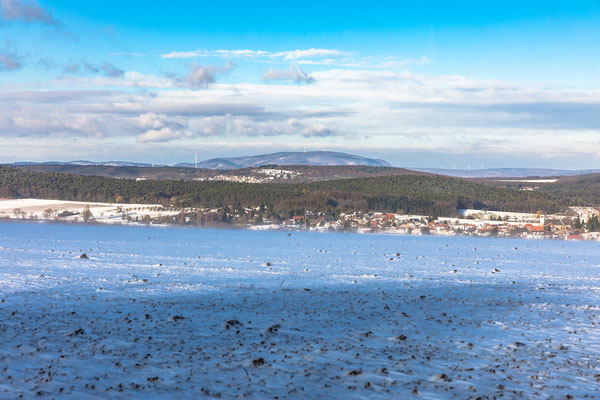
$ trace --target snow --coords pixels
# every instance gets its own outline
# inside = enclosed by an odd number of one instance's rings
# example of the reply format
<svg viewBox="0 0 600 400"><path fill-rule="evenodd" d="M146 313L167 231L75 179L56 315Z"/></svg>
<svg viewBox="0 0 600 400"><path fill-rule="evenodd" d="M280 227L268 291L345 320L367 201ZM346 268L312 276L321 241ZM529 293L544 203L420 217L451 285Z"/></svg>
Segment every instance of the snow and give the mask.
<svg viewBox="0 0 600 400"><path fill-rule="evenodd" d="M600 278L599 243L540 241L483 238L296 233L261 231L99 226L4 222L0 228L0 398L138 399L214 397L231 398L420 398L435 399L479 397L532 398L600 397ZM90 259L78 258L84 251Z"/></svg>
<svg viewBox="0 0 600 400"><path fill-rule="evenodd" d="M113 203L86 202L68 201L48 199L0 199L0 218L9 219L23 219L22 215L15 215L14 210L19 209L23 211L28 219L44 219L44 211L49 209L51 212L45 219L53 220L59 212L68 211L74 214L72 215L60 218L64 221L70 222L77 221L81 221L84 209L89 208L92 217L95 222L114 224L138 224L137 220L141 220L145 215L152 218L174 216L179 214L179 211L166 209L163 206L155 204L135 204ZM128 221L125 217L129 217L131 221Z"/></svg>
<svg viewBox="0 0 600 400"><path fill-rule="evenodd" d="M499 179L494 181L502 182L506 182L525 183L554 183L558 181L558 179Z"/></svg>

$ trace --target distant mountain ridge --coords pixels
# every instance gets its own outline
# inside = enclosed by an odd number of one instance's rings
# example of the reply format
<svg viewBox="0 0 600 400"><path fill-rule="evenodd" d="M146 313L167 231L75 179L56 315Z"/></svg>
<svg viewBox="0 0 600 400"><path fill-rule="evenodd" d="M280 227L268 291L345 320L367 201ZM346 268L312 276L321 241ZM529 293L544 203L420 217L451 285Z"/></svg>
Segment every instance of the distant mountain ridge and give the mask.
<svg viewBox="0 0 600 400"><path fill-rule="evenodd" d="M530 177L571 176L588 174L599 173L600 169L574 170L555 169L533 168L509 168L479 169L468 170L460 169L447 169L425 168L410 168L408 169L441 175L463 178L521 178Z"/></svg>
<svg viewBox="0 0 600 400"><path fill-rule="evenodd" d="M114 161L98 162L83 160L73 160L75 161L63 162L56 161L40 162L15 162L8 165L18 166L37 165L68 165L91 166L107 166L130 167L151 167L155 165L147 163L141 163L121 161Z"/></svg>
<svg viewBox="0 0 600 400"><path fill-rule="evenodd" d="M197 168L214 169L237 169L249 167L257 167L263 165L298 165L321 166L346 165L359 165L381 167L391 167L393 166L384 160L369 158L351 154L327 151L311 151L307 152L282 152L260 155L225 158L214 158L197 162ZM53 161L43 162L16 162L7 164L17 166L40 165L65 165L90 166L144 167L161 166L167 165L155 165L148 163L141 163L122 161L114 161L98 162L83 160L75 160L66 162ZM196 165L193 161L174 164L173 167L181 167L194 168Z"/></svg>
<svg viewBox="0 0 600 400"><path fill-rule="evenodd" d="M250 156L223 158L216 158L200 161L196 165L200 169L225 170L233 170L251 167L259 167L263 165L294 165L317 166L355 166L394 167L384 160L364 157L346 153L326 151L310 151L308 152L282 152ZM573 176L600 173L600 169L569 170L563 169L537 168L501 168L479 169L454 169L418 168L404 167L411 170L459 178L515 178L538 177L552 177ZM39 166L126 167L165 167L169 165L120 161L109 161L99 162L83 160L74 160L66 162L55 161L39 162L19 162L9 163L5 165L22 166ZM173 165L173 167L188 168L194 168L196 164L192 162L184 162Z"/></svg>
<svg viewBox="0 0 600 400"><path fill-rule="evenodd" d="M380 159L373 159L351 154L327 151L311 151L307 152L282 152L252 156L225 158L215 158L198 162L198 168L217 169L236 169L248 167L255 167L263 165L302 165L321 166L344 165L357 165L387 167L392 167L392 165L385 161ZM194 167L196 163L180 163L173 166L176 167Z"/></svg>

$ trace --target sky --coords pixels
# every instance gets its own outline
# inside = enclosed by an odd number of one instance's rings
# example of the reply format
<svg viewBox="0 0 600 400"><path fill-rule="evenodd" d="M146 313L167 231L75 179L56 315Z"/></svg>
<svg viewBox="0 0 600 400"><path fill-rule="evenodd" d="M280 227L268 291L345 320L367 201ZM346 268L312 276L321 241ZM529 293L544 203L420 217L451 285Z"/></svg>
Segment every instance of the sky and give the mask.
<svg viewBox="0 0 600 400"><path fill-rule="evenodd" d="M399 167L463 168L534 167L575 169L600 168L600 1L549 1L333 1L273 2L135 1L0 0L0 162L28 161L115 160L170 164L208 158L250 155L282 151L328 150L381 158Z"/></svg>

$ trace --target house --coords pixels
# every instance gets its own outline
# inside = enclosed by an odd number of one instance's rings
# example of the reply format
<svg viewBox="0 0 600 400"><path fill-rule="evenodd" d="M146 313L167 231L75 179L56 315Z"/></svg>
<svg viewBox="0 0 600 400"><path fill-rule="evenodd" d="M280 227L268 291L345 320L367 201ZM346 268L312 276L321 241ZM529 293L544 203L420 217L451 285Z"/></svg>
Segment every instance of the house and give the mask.
<svg viewBox="0 0 600 400"><path fill-rule="evenodd" d="M582 234L569 234L564 238L567 240L582 240L584 239Z"/></svg>

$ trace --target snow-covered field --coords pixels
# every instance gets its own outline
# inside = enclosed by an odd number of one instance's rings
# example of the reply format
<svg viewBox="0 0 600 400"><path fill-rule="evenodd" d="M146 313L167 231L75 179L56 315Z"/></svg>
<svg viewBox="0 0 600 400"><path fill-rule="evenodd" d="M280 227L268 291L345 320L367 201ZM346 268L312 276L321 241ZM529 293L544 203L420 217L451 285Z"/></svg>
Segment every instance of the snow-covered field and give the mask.
<svg viewBox="0 0 600 400"><path fill-rule="evenodd" d="M96 222L114 224L135 224L146 216L150 218L173 216L178 215L179 211L166 209L160 205L154 204L133 204L111 203L83 202L43 199L0 199L0 219L36 219L53 220L60 216L61 221L69 222L82 221L82 214L86 208L90 210L90 217ZM64 211L72 215L61 216ZM127 221L128 216L132 222Z"/></svg>
<svg viewBox="0 0 600 400"><path fill-rule="evenodd" d="M0 223L0 398L132 399L236 397L263 398L506 398L600 398L600 244L596 242L561 242L500 239L297 233L74 225L43 223ZM78 258L84 251L90 259Z"/></svg>

